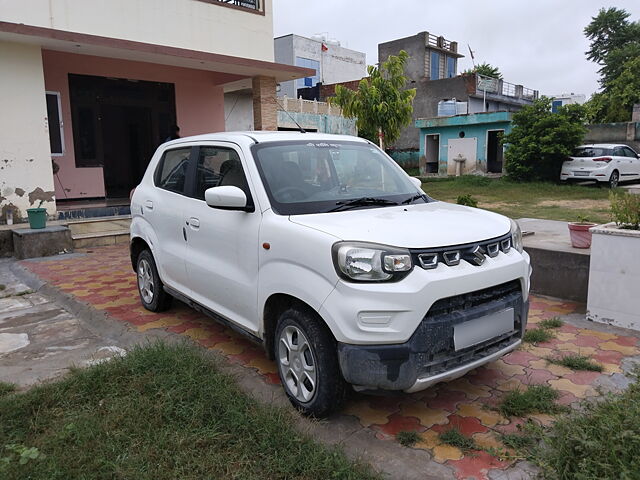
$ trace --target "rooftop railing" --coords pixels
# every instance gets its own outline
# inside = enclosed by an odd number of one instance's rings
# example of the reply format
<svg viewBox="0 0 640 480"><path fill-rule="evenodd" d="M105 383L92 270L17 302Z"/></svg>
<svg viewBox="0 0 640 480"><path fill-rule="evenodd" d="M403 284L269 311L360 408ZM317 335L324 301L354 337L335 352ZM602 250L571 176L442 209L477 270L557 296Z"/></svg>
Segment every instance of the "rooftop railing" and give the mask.
<svg viewBox="0 0 640 480"><path fill-rule="evenodd" d="M534 100L538 98L539 92L535 90L518 85L503 81L503 80L476 74L476 92L478 93L487 92L513 98L519 98L529 100Z"/></svg>
<svg viewBox="0 0 640 480"><path fill-rule="evenodd" d="M456 43L446 39L442 36L437 36L430 33L429 32L427 40L427 46L435 47L453 52L455 53L457 49L457 45Z"/></svg>

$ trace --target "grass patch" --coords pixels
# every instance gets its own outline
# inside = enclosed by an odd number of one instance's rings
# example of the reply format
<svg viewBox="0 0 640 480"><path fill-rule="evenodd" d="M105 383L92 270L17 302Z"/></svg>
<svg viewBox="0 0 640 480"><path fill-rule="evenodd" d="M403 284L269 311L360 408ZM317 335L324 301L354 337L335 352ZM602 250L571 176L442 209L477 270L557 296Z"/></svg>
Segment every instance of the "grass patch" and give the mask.
<svg viewBox="0 0 640 480"><path fill-rule="evenodd" d="M220 373L213 362L198 349L187 345L173 346L159 343L133 349L128 355L85 369L75 370L63 380L35 387L26 392L0 397L0 449L12 445L16 454L7 462L0 461L0 479L31 478L48 479L89 478L99 479L128 478L156 480L213 478L218 479L368 479L377 478L368 467L350 462L338 448L323 446L294 429L295 414L292 410L267 406L258 403L241 392L231 376ZM38 457L20 466L17 455L38 453Z"/></svg>
<svg viewBox="0 0 640 480"><path fill-rule="evenodd" d="M570 354L559 358L547 358L547 361L553 364L564 366L573 370L577 370L601 372L604 369L602 365L593 361L588 357L576 354Z"/></svg>
<svg viewBox="0 0 640 480"><path fill-rule="evenodd" d="M463 434L456 428L452 428L439 434L439 438L442 442L455 447L459 448L464 451L473 450L478 449L478 447L473 439Z"/></svg>
<svg viewBox="0 0 640 480"><path fill-rule="evenodd" d="M0 382L0 397L2 397L14 392L17 388L15 384L8 383L4 382Z"/></svg>
<svg viewBox="0 0 640 480"><path fill-rule="evenodd" d="M610 221L609 189L591 185L585 186L538 182L524 183L514 182L506 178L494 179L481 176L467 175L468 176L441 178L428 178L423 183L423 190L435 199L455 203L459 195L472 194L482 208L515 218L526 217L567 221L575 221L577 213L585 216L595 223L605 223Z"/></svg>
<svg viewBox="0 0 640 480"><path fill-rule="evenodd" d="M523 341L527 343L534 343L532 344L542 343L546 342L554 338L554 334L547 329L543 328L534 328L525 331L525 333L523 337Z"/></svg>
<svg viewBox="0 0 640 480"><path fill-rule="evenodd" d="M563 327L564 323L559 317L554 317L552 318L543 320L538 323L538 327L545 329L551 329Z"/></svg>
<svg viewBox="0 0 640 480"><path fill-rule="evenodd" d="M534 460L543 468L546 478L555 479L638 479L640 470L640 393L637 371L635 381L623 394L608 394L594 401L582 403L584 408L556 421L545 433L544 440Z"/></svg>
<svg viewBox="0 0 640 480"><path fill-rule="evenodd" d="M560 394L548 385L531 385L525 390L516 390L508 392L505 396L499 408L500 413L506 417L516 416L517 417L522 417L530 413L545 413L549 414L558 413L565 410L565 408L555 403Z"/></svg>
<svg viewBox="0 0 640 480"><path fill-rule="evenodd" d="M509 433L501 435L501 441L505 446L514 450L518 452L528 451L529 450L537 445L537 440L535 437L521 433Z"/></svg>
<svg viewBox="0 0 640 480"><path fill-rule="evenodd" d="M413 431L401 431L396 434L396 439L400 444L404 446L411 447L417 443L421 438L417 432Z"/></svg>

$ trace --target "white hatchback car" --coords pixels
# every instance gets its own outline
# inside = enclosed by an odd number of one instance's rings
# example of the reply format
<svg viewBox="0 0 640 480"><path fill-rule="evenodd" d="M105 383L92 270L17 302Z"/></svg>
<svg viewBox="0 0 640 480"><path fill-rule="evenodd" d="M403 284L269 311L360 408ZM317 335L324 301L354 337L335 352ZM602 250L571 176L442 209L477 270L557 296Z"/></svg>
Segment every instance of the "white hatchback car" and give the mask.
<svg viewBox="0 0 640 480"><path fill-rule="evenodd" d="M276 362L285 391L293 404L307 415L323 416L340 405L349 383L357 390L398 390L414 392L459 376L518 347L527 323L530 264L517 223L489 211L434 201L421 190L419 180L411 178L377 146L361 138L307 133L228 132L180 139L160 145L132 198L131 257L143 306L154 312L168 308L173 296L217 319L260 344Z"/></svg>
<svg viewBox="0 0 640 480"><path fill-rule="evenodd" d="M589 181L606 182L612 188L616 188L621 181L636 180L640 179L640 156L628 146L619 144L594 144L578 146L570 159L564 162L562 166L560 180L565 181Z"/></svg>

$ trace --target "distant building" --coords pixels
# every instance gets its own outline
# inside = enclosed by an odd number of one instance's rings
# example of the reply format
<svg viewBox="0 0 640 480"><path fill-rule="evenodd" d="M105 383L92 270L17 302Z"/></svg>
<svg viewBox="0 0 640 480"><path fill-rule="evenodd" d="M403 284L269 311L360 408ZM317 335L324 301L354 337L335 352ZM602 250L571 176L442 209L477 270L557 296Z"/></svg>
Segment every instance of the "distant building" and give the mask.
<svg viewBox="0 0 640 480"><path fill-rule="evenodd" d="M422 32L413 36L378 44L378 56L379 62L385 61L390 55L397 55L401 50L405 50L411 56L404 68L409 81L407 88L416 88L416 96L414 103L413 120L438 118L438 105L448 101L453 103L456 114L463 113L468 114L503 111L514 112L531 103L538 97L538 91L504 81L475 74L466 74L458 75L458 60L463 57L458 51L458 43L428 32ZM400 138L393 147L398 151L412 151L417 156L420 149L420 133L413 123L402 131ZM465 108L461 112L459 102L467 103Z"/></svg>
<svg viewBox="0 0 640 480"><path fill-rule="evenodd" d="M552 95L552 111L555 113L560 106L571 104L584 104L586 101L586 95L582 94L566 93L568 94Z"/></svg>
<svg viewBox="0 0 640 480"><path fill-rule="evenodd" d="M477 174L494 173L499 174L503 172L503 157L504 149L500 138L505 134L510 133L512 126L512 113L502 111L470 114L417 120L415 126L419 132L420 174L456 175L457 162L460 164L462 174Z"/></svg>
<svg viewBox="0 0 640 480"><path fill-rule="evenodd" d="M298 89L314 87L319 83L337 83L355 80L359 80L367 75L365 53L342 47L338 41L321 36L316 36L309 38L293 34L274 38L275 58L276 62L312 69L316 72L315 76L302 78L296 80L281 82L278 95L293 98L298 98Z"/></svg>

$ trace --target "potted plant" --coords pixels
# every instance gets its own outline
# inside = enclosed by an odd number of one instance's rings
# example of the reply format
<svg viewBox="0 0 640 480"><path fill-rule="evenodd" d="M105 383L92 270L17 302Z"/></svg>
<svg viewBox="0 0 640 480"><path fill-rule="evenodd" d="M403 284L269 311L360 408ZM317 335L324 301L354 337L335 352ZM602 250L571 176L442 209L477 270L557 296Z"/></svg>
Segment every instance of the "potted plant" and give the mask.
<svg viewBox="0 0 640 480"><path fill-rule="evenodd" d="M591 228L593 239L591 251L587 311L587 318L591 320L640 331L640 195L611 192L610 197L613 222Z"/></svg>
<svg viewBox="0 0 640 480"><path fill-rule="evenodd" d="M588 230L596 225L596 224L589 221L586 217L579 215L576 222L572 222L568 223L568 226L570 234L571 245L575 248L590 248L592 240L592 233Z"/></svg>
<svg viewBox="0 0 640 480"><path fill-rule="evenodd" d="M40 229L45 228L46 224L47 216L46 209L42 208L43 200L40 200L38 207L34 208L27 209L27 213L30 227L32 229Z"/></svg>

